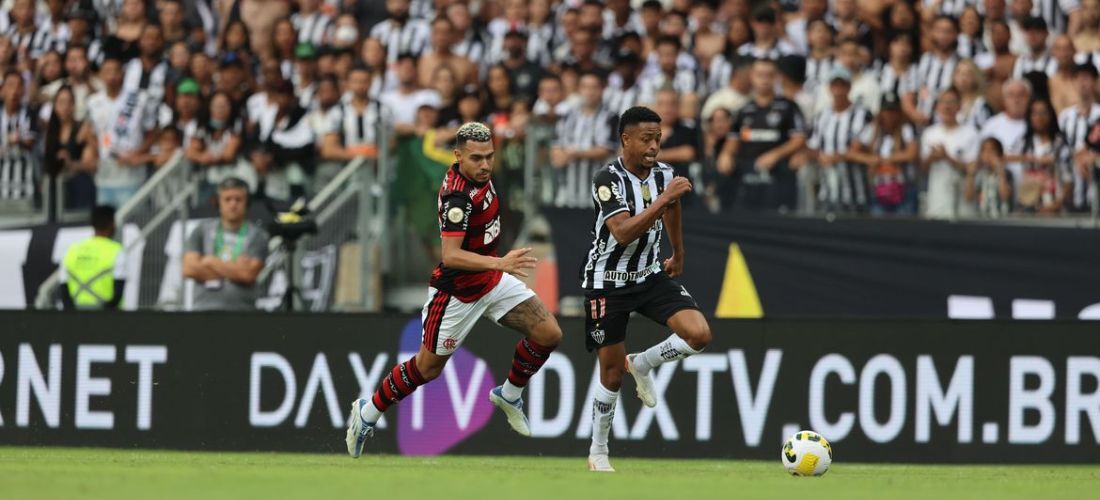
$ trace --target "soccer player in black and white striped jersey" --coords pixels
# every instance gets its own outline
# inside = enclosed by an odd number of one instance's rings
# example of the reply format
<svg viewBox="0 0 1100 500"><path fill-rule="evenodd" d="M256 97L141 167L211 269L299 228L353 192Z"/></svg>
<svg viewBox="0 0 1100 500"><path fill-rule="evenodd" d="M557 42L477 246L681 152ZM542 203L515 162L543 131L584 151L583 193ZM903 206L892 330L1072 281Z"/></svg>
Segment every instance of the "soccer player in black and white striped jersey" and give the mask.
<svg viewBox="0 0 1100 500"><path fill-rule="evenodd" d="M674 278L683 272L684 260L680 198L693 188L686 178L673 176L671 167L657 161L661 142L660 116L649 108L635 107L625 111L619 120L618 131L623 155L599 171L593 182L591 194L597 213L592 231L593 239L582 274L582 286L586 291L586 344L589 350L596 350L600 366L600 384L593 390L592 439L588 462L590 471L613 472L608 459L608 439L624 373L629 372L635 379L638 396L647 407L655 407L660 396L655 391L650 371L659 365L697 354L709 344L712 332L694 299ZM628 319L634 311L671 328L675 333L647 350L627 356L624 344ZM669 229L672 257L660 261L659 248L665 225Z"/></svg>
<svg viewBox="0 0 1100 500"><path fill-rule="evenodd" d="M555 206L583 208L591 205L591 180L594 174L614 152L613 131L615 116L602 105L603 80L597 73L585 73L580 77L578 87L581 98L580 105L573 109L557 122L555 143L550 153L551 162L555 169L556 186Z"/></svg>
<svg viewBox="0 0 1100 500"><path fill-rule="evenodd" d="M1088 208L1091 202L1091 191L1096 189L1095 184L1089 179L1093 164L1093 155L1088 151L1087 140L1089 125L1100 121L1100 106L1097 102L1095 93L1098 71L1091 63L1076 65L1074 72L1074 85L1079 95L1079 100L1077 105L1064 109L1058 117L1059 128L1063 133L1068 146L1074 154L1072 173L1073 184L1068 205L1071 210L1080 211Z"/></svg>

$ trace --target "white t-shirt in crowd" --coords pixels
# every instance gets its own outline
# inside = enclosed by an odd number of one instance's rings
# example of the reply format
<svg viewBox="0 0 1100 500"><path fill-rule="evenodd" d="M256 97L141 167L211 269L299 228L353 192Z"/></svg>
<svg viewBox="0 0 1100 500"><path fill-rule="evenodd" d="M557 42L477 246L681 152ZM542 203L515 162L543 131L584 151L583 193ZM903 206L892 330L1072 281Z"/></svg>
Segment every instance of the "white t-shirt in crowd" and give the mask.
<svg viewBox="0 0 1100 500"><path fill-rule="evenodd" d="M963 173L955 168L948 161L937 161L929 166L926 210L924 215L929 218L949 219L958 216L960 209L965 210L966 204L961 203ZM926 128L921 137L921 159L927 158L935 146L942 145L950 157L966 163L976 161L980 148L980 137L975 129L966 125L959 125L950 129L942 124L936 124Z"/></svg>
<svg viewBox="0 0 1100 500"><path fill-rule="evenodd" d="M145 181L145 169L138 167L123 167L117 164L117 157L123 154L132 152L139 148L144 141L146 132L155 129L157 122L156 103L143 91L123 90L114 98L109 97L105 91L94 94L88 98L88 114L97 137L101 161L96 172L96 183L101 186L120 187L138 186Z"/></svg>
<svg viewBox="0 0 1100 500"><path fill-rule="evenodd" d="M1021 119L1012 119L1002 112L986 121L981 130L981 139L993 137L1000 142L1006 155L1016 155L1022 152L1024 145L1027 127L1025 121ZM1012 175L1014 180L1018 183L1022 176L1024 166L1018 162L1010 162L1006 164L1006 168Z"/></svg>
<svg viewBox="0 0 1100 500"><path fill-rule="evenodd" d="M388 110L396 124L411 124L415 123L417 110L424 105L430 105L438 108L441 104L441 97L437 91L428 89L421 89L405 95L398 90L383 93L380 99L381 104Z"/></svg>

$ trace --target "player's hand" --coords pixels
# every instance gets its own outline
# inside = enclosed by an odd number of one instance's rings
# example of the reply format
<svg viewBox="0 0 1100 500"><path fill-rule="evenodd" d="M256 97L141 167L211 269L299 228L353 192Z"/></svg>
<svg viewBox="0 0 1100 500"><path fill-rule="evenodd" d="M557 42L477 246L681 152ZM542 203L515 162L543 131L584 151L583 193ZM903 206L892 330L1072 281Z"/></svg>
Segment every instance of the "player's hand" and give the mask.
<svg viewBox="0 0 1100 500"><path fill-rule="evenodd" d="M664 206L672 205L681 197L686 193L692 191L692 185L687 178L678 176L674 178L662 193L659 198Z"/></svg>
<svg viewBox="0 0 1100 500"><path fill-rule="evenodd" d="M670 258L666 259L663 263L663 268L669 277L675 278L681 275L683 271L683 258L678 254L674 253Z"/></svg>
<svg viewBox="0 0 1100 500"><path fill-rule="evenodd" d="M534 268L538 260L537 258L526 255L533 249L529 247L512 250L500 259L500 270L518 277L528 277L528 275L524 270Z"/></svg>

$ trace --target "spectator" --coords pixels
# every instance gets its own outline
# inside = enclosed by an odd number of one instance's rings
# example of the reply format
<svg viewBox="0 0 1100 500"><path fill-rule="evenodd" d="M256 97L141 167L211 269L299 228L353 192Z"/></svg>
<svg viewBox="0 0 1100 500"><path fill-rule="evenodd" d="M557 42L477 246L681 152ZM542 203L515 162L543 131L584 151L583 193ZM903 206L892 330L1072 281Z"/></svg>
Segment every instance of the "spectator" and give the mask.
<svg viewBox="0 0 1100 500"><path fill-rule="evenodd" d="M834 107L819 114L815 119L813 131L807 145L815 156L817 165L821 168L821 183L818 197L828 211L866 212L869 207L867 165L856 162L850 151L868 127L872 126L872 115L866 108L850 101L848 96L851 89L851 73L842 67L836 67L830 76L829 87Z"/></svg>
<svg viewBox="0 0 1100 500"><path fill-rule="evenodd" d="M837 56L837 64L833 66L833 70L842 67L850 74L851 90L849 94L849 99L852 103L859 104L873 113L877 113L881 98L881 85L875 72L863 70L862 54L863 48L853 39L846 39L840 43ZM816 95L814 108L815 116L833 107L830 85L820 85ZM830 75L834 74L831 70Z"/></svg>
<svg viewBox="0 0 1100 500"><path fill-rule="evenodd" d="M738 111L733 121L732 130L718 159L717 170L724 189L720 189L721 204L724 211L736 206L749 210L793 210L796 204L796 179L789 163L790 158L806 144L806 124L796 104L775 94L776 64L767 59L754 62L752 69L753 99Z"/></svg>
<svg viewBox="0 0 1100 500"><path fill-rule="evenodd" d="M10 13L11 23L4 36L12 43L16 60L27 62L37 59L36 54L43 51L44 47L32 47L38 32L36 27L35 4L34 0L13 0Z"/></svg>
<svg viewBox="0 0 1100 500"><path fill-rule="evenodd" d="M431 50L426 52L420 59L418 63L418 80L421 87L431 86L433 74L436 68L443 66L447 66L454 72L457 79L462 84L476 84L478 80L478 69L472 61L463 56L453 53L452 49L454 45L454 26L446 17L440 17L431 22Z"/></svg>
<svg viewBox="0 0 1100 500"><path fill-rule="evenodd" d="M786 37L793 45L797 52L801 55L812 56L813 39L814 35L812 25L815 21L824 20L828 6L826 0L802 0L799 4L799 9L796 15L789 16L785 26ZM831 31L831 26L823 25Z"/></svg>
<svg viewBox="0 0 1100 500"><path fill-rule="evenodd" d="M976 59L975 63L989 76L989 92L987 98L993 107L999 108L1001 104L1001 90L1003 83L1010 79L1018 57L1009 48L1010 34L1008 25L1001 21L993 22L991 30L991 52Z"/></svg>
<svg viewBox="0 0 1100 500"><path fill-rule="evenodd" d="M136 193L145 178L150 159L148 154L155 139L156 116L154 103L144 91L124 88L122 64L118 59L109 57L100 69L100 77L104 85L104 90L91 96L88 103L90 120L100 143L98 168L96 172L97 203L120 206Z"/></svg>
<svg viewBox="0 0 1100 500"><path fill-rule="evenodd" d="M1003 85L1004 104L1002 112L989 119L983 126L981 130L981 138L994 137L1004 146L1006 158L1008 162L1007 166L1014 180L1019 183L1022 173L1022 166L1016 159L1022 151L1027 130L1027 124L1025 120L1028 109L1028 103L1031 97L1031 87L1025 80L1010 80Z"/></svg>
<svg viewBox="0 0 1100 500"><path fill-rule="evenodd" d="M43 90L53 83L62 81L63 73L63 59L60 53L53 51L48 51L36 62L36 74L28 97L32 105L37 106L47 102L43 98Z"/></svg>
<svg viewBox="0 0 1100 500"><path fill-rule="evenodd" d="M960 57L966 60L974 59L990 51L983 40L984 27L983 29L983 20L976 6L972 5L965 6L959 16L959 21L960 31L958 37L957 52Z"/></svg>
<svg viewBox="0 0 1100 500"><path fill-rule="evenodd" d="M183 260L183 275L197 283L194 293L192 309L198 311L223 310L254 310L257 292L256 281L267 257L268 236L263 228L246 220L248 200L248 185L242 180L230 177L223 180L217 188L219 219L201 221L189 235Z"/></svg>
<svg viewBox="0 0 1100 500"><path fill-rule="evenodd" d="M124 89L134 91L143 90L155 106L164 100L168 63L163 59L164 41L161 27L156 24L146 24L143 29L137 45L140 57L130 60L125 67Z"/></svg>
<svg viewBox="0 0 1100 500"><path fill-rule="evenodd" d="M449 66L439 66L434 70L430 88L436 91L439 95L439 120L437 124L441 127L456 130L461 125L458 121L457 100L460 88L454 72Z"/></svg>
<svg viewBox="0 0 1100 500"><path fill-rule="evenodd" d="M967 171L967 165L977 160L980 139L976 130L967 125L960 124L957 119L959 110L959 94L954 88L948 88L941 93L936 104L937 122L925 130L921 137L921 166L928 178L927 198L924 217L938 219L952 219L969 213L961 197L963 173Z"/></svg>
<svg viewBox="0 0 1100 500"><path fill-rule="evenodd" d="M721 193L730 187L721 183L728 183L729 176L718 177L717 168L718 159L732 130L732 123L733 117L728 109L719 107L711 113L705 123L703 139L704 171L704 203L708 210L716 214L721 208Z"/></svg>
<svg viewBox="0 0 1100 500"><path fill-rule="evenodd" d="M45 151L48 156L53 151L54 157L44 157L44 170L52 175L64 175L65 209L90 209L94 205L96 197L96 188L94 180L96 169L97 141L90 123L76 118L75 107L75 94L69 86L63 86L56 91L51 107L51 113L45 128Z"/></svg>
<svg viewBox="0 0 1100 500"><path fill-rule="evenodd" d="M161 0L157 3L158 9L158 20L161 27L164 43L169 46L181 41L186 41L188 33L183 7L181 0Z"/></svg>
<svg viewBox="0 0 1100 500"><path fill-rule="evenodd" d="M0 139L0 203L11 200L28 207L38 194L38 161L33 151L38 135L37 121L25 104L25 86L22 75L10 69L3 77L2 93L3 107L0 117L1 130Z"/></svg>
<svg viewBox="0 0 1100 500"><path fill-rule="evenodd" d="M182 144L190 145L191 139L199 129L200 123L201 106L199 85L193 79L183 79L176 87L174 95L174 106L166 104L161 106L158 118L159 129L175 128L180 132L180 139Z"/></svg>
<svg viewBox="0 0 1100 500"><path fill-rule="evenodd" d="M270 51L275 58L279 61L282 77L285 79L290 79L294 73L294 65L297 58L295 53L298 46L297 39L297 35L292 23L289 19L280 19L274 25L272 32L272 37L269 43L271 47Z"/></svg>
<svg viewBox="0 0 1100 500"><path fill-rule="evenodd" d="M472 61L482 61L486 54L486 44L480 33L473 24L473 19L470 13L469 6L463 2L452 2L446 9L446 16L453 25L457 40L453 52L457 55L465 57Z"/></svg>
<svg viewBox="0 0 1100 500"><path fill-rule="evenodd" d="M658 155L658 160L666 163L673 167L675 175L689 178L701 192L704 186L700 161L700 133L694 124L694 120L689 121L681 119L681 100L678 93L670 89L658 90L654 109L661 118L661 149ZM680 199L686 209L693 207L697 201L694 193L687 193Z"/></svg>
<svg viewBox="0 0 1100 500"><path fill-rule="evenodd" d="M313 110L316 106L316 100L315 96L318 76L317 52L315 47L309 43L298 43L295 48L295 59L294 72L290 81L294 84L294 93L297 97L299 106L305 110Z"/></svg>
<svg viewBox="0 0 1100 500"><path fill-rule="evenodd" d="M377 39L368 38L363 41L361 48L361 56L362 62L371 73L372 77L370 94L372 98L379 99L383 93L396 89L398 86L396 73L390 70L385 60L385 49Z"/></svg>
<svg viewBox="0 0 1100 500"><path fill-rule="evenodd" d="M58 270L58 282L60 286L60 296L65 309L70 310L111 310L118 309L122 301L127 277L127 266L126 253L118 242L113 240L116 231L115 220L115 209L110 206L100 205L91 210L91 222L94 232L92 237L73 244L67 249Z"/></svg>
<svg viewBox="0 0 1100 500"><path fill-rule="evenodd" d="M777 63L780 79L781 95L797 104L804 116L811 115L814 105L813 94L805 89L805 58L797 55L789 55L780 57Z"/></svg>
<svg viewBox="0 0 1100 500"><path fill-rule="evenodd" d="M71 37L71 33L66 21L65 9L68 3L64 0L46 0L47 14L38 20L36 34L31 45L30 56L36 59L51 51L61 53L65 52Z"/></svg>
<svg viewBox="0 0 1100 500"><path fill-rule="evenodd" d="M1097 77L1098 73L1096 67L1091 64L1081 64L1074 67L1074 90L1077 97L1077 104L1062 111L1059 115L1058 123L1065 137L1068 146L1073 153L1072 177L1073 181L1067 205L1068 210L1080 212L1089 210L1095 189L1091 173L1095 158L1087 146L1087 136L1090 123L1100 123L1100 106L1096 99Z"/></svg>
<svg viewBox="0 0 1100 500"><path fill-rule="evenodd" d="M880 89L883 95L891 93L901 97L904 93L912 105L916 103L921 79L917 67L913 60L916 43L914 38L911 34L903 32L894 34L888 45L888 58L879 73L880 83Z"/></svg>
<svg viewBox="0 0 1100 500"><path fill-rule="evenodd" d="M695 94L697 87L697 83L693 70L684 69L677 66L677 58L681 50L681 45L678 39L666 35L658 40L656 48L658 67L658 71L652 76L643 81L642 94L639 99L644 104L651 104L655 102L657 91L667 87L671 88L682 95Z"/></svg>
<svg viewBox="0 0 1100 500"><path fill-rule="evenodd" d="M568 114L576 104L573 100L566 100L561 78L552 74L541 77L539 84L538 98L533 107L532 112L535 117L547 123L555 123L561 118Z"/></svg>
<svg viewBox="0 0 1100 500"><path fill-rule="evenodd" d="M64 67L66 77L42 87L41 96L44 102L51 102L58 91L62 86L67 86L72 90L76 100L75 114L77 120L84 120L87 115L87 103L89 96L103 89L102 82L92 75L87 57L87 48L79 45L71 45L65 54ZM48 116L50 111L44 108L43 115Z"/></svg>
<svg viewBox="0 0 1100 500"><path fill-rule="evenodd" d="M1057 63L1047 51L1047 43L1048 31L1046 22L1040 17L1028 17L1022 21L1021 25L1025 33L1029 52L1017 58L1013 71L1013 78L1019 79L1028 73L1035 71L1044 73L1048 76L1053 76L1057 67Z"/></svg>
<svg viewBox="0 0 1100 500"><path fill-rule="evenodd" d="M552 48L558 28L551 9L550 0L531 0L528 7L529 11L527 30L529 37L527 49L527 59L544 68L550 66L552 62ZM625 11L629 14L631 9L627 3ZM638 14L631 14L631 20L635 19ZM621 14L616 11L616 19ZM609 8L615 9L609 3Z"/></svg>
<svg viewBox="0 0 1100 500"><path fill-rule="evenodd" d="M1075 63L1074 59L1075 51L1072 41L1069 36L1059 35L1054 40L1051 47L1051 53L1056 69L1054 73L1050 75L1048 83L1050 96L1052 103L1059 112L1073 106L1077 103L1078 96L1074 86Z"/></svg>
<svg viewBox="0 0 1100 500"><path fill-rule="evenodd" d="M269 89L268 97L273 107L266 108L258 119L250 159L258 177L259 185L257 192L273 200L286 201L307 195L313 187L308 174L313 171L315 156L315 136L308 120L306 110L300 106L289 81L281 81L273 84Z"/></svg>
<svg viewBox="0 0 1100 500"><path fill-rule="evenodd" d="M416 64L416 58L410 54L404 54L398 58L396 66L396 73L399 83L398 89L383 94L380 100L387 113L393 117L394 123L394 130L398 136L414 135L417 131L415 113L422 105L439 106L439 94L433 90L420 88L417 81Z"/></svg>
<svg viewBox="0 0 1100 500"><path fill-rule="evenodd" d="M357 66L350 72L347 83L348 96L336 106L336 111L323 138L321 153L323 159L339 162L347 162L359 157L375 158L377 154L377 132L382 119L382 111L378 102L369 97L370 73L364 66Z"/></svg>
<svg viewBox="0 0 1100 500"><path fill-rule="evenodd" d="M753 35L753 41L742 45L736 50L739 55L749 56L757 59L764 58L776 60L781 56L795 53L796 49L785 40L779 37L779 31L777 25L777 14L774 9L769 6L763 6L758 8L753 12L751 20L751 27Z"/></svg>
<svg viewBox="0 0 1100 500"><path fill-rule="evenodd" d="M503 42L503 56L500 63L507 71L517 98L526 102L533 102L537 95L537 85L543 73L542 67L528 59L526 49L528 45L528 37L525 32L513 30L505 34Z"/></svg>
<svg viewBox="0 0 1100 500"><path fill-rule="evenodd" d="M255 174L251 167L238 162L238 156L242 142L242 131L238 116L237 108L225 92L216 92L211 98L203 114L204 118L186 146L186 157L201 174L202 180L199 189L199 200L206 200L216 195L218 185L224 180L231 177L244 180L252 190L256 185Z"/></svg>
<svg viewBox="0 0 1100 500"><path fill-rule="evenodd" d="M1080 19L1079 28L1076 32L1070 31L1074 44L1078 51L1085 53L1091 53L1100 52L1100 0L1081 0Z"/></svg>
<svg viewBox="0 0 1100 500"><path fill-rule="evenodd" d="M750 76L752 67L752 59L744 56L737 56L733 61L726 85L710 94L705 102L701 114L702 118L705 122L718 109L726 109L730 114L734 114L749 102L752 85L752 81Z"/></svg>
<svg viewBox="0 0 1100 500"><path fill-rule="evenodd" d="M1071 153L1058 127L1055 110L1047 99L1033 99L1028 105L1026 118L1027 128L1024 143L1018 160L1023 164L1023 172L1017 192L1017 206L1024 211L1045 214L1056 214L1062 210L1068 185L1072 182L1070 167Z"/></svg>
<svg viewBox="0 0 1100 500"><path fill-rule="evenodd" d="M169 89L173 87L189 74L189 67L192 56L192 52L185 41L178 41L169 46L167 58L168 65L166 81L170 83Z"/></svg>
<svg viewBox="0 0 1100 500"><path fill-rule="evenodd" d="M310 44L317 47L327 44L331 39L334 26L334 22L331 16L321 11L321 0L296 0L298 11L291 16L291 22L297 34L297 42L301 44Z"/></svg>
<svg viewBox="0 0 1100 500"><path fill-rule="evenodd" d="M915 87L915 106L907 106L906 111L911 121L919 127L927 126L931 121L933 104L937 101L939 93L950 86L959 58L956 47L958 38L958 30L955 19L940 14L933 22L931 32L931 49L921 57L918 67L918 80Z"/></svg>
<svg viewBox="0 0 1100 500"><path fill-rule="evenodd" d="M901 109L899 96L892 93L884 93L879 115L875 117L873 124L864 128L860 137L853 145L849 155L853 161L860 163L868 170L870 183L870 206L872 215L901 214L915 214L917 173L914 167L918 157L918 143L915 129L906 119Z"/></svg>
<svg viewBox="0 0 1100 500"><path fill-rule="evenodd" d="M370 32L370 37L377 39L387 48L387 63L396 63L400 55L407 54L417 57L427 48L430 35L430 28L423 19L411 19L409 15L409 0L385 0L387 10L389 18L375 25ZM478 60L466 53L471 60ZM414 109L409 112L415 114L416 110Z"/></svg>
<svg viewBox="0 0 1100 500"><path fill-rule="evenodd" d="M978 161L968 165L964 186L964 199L971 206L970 211L983 218L999 218L1005 216L1011 212L1012 189L1013 183L1010 172L1005 168L1005 160L1003 146L994 138L986 138L982 142Z"/></svg>
<svg viewBox="0 0 1100 500"><path fill-rule="evenodd" d="M994 114L985 97L986 89L983 75L973 61L964 59L956 66L953 78L953 86L960 94L960 110L958 120L961 124L969 125L976 130L980 130L983 125Z"/></svg>
<svg viewBox="0 0 1100 500"><path fill-rule="evenodd" d="M835 62L833 50L833 28L823 19L815 19L810 21L807 36L809 47L806 62L806 90L812 94L816 92L829 75Z"/></svg>
<svg viewBox="0 0 1100 500"><path fill-rule="evenodd" d="M609 84L604 94L605 105L609 111L618 116L631 107L638 105L641 101L643 89L643 85L639 80L642 70L642 60L638 53L628 49L620 49L615 56L615 65L614 72L609 78Z"/></svg>
<svg viewBox="0 0 1100 500"><path fill-rule="evenodd" d="M508 70L502 65L490 66L486 78L484 110L488 113L488 122L494 122L494 115L506 116L511 112L513 103L516 99L512 82L509 77Z"/></svg>
<svg viewBox="0 0 1100 500"><path fill-rule="evenodd" d="M557 139L551 150L550 160L555 169L556 189L555 206L585 208L592 205L591 179L597 170L603 166L616 149L615 142L615 122L618 117L602 106L603 99L602 92L604 82L597 73L586 73L581 76L579 85L581 99L578 107L567 113L557 124Z"/></svg>
<svg viewBox="0 0 1100 500"><path fill-rule="evenodd" d="M197 84L199 88L199 94L201 98L206 99L214 92L216 85L214 80L215 72L214 63L210 56L203 52L195 52L192 56L190 64L190 76Z"/></svg>

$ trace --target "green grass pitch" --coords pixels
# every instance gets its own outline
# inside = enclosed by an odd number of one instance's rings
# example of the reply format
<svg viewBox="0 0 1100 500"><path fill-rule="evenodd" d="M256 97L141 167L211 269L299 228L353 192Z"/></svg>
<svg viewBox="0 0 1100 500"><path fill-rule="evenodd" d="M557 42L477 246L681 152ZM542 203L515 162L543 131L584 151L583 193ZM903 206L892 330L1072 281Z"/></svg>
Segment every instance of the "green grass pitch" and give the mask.
<svg viewBox="0 0 1100 500"><path fill-rule="evenodd" d="M836 463L826 476L818 478L796 478L785 475L778 461L652 460L613 458L617 474L587 473L584 458L494 457L434 457L366 456L356 461L345 456L278 453L204 453L125 450L0 447L0 499L151 499L198 498L203 500L256 498L266 500L288 498L440 499L445 500L505 498L519 500L543 498L561 500L608 499L727 499L771 498L824 500L833 499L1071 499L1100 498L1100 466L932 466Z"/></svg>

